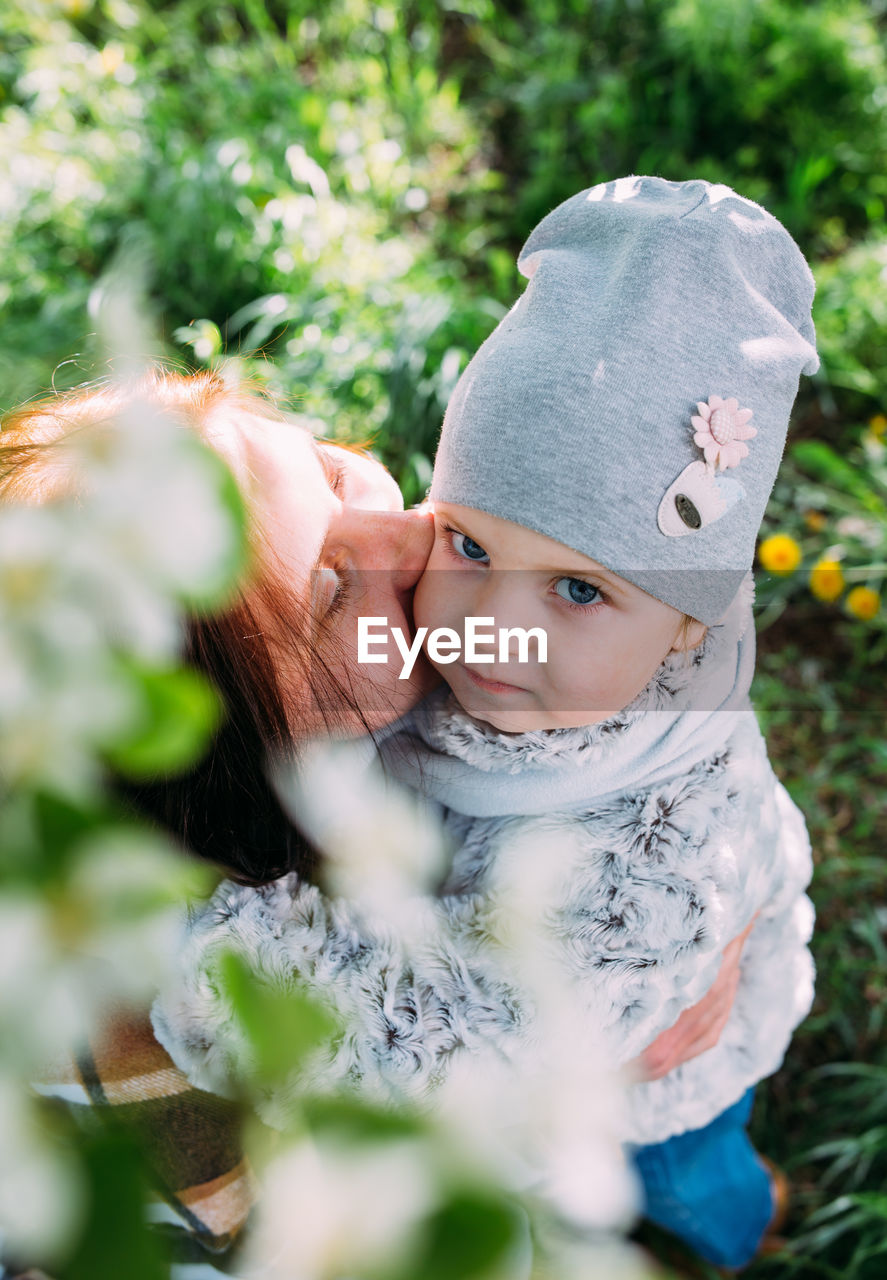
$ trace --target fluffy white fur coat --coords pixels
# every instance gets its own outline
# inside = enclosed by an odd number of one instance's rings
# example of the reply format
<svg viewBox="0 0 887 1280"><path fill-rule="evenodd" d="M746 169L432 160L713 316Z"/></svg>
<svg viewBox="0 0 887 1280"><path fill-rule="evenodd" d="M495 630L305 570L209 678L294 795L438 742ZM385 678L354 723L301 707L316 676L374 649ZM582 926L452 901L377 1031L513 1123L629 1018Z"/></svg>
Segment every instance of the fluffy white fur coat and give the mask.
<svg viewBox="0 0 887 1280"><path fill-rule="evenodd" d="M330 899L291 876L257 890L224 884L190 923L178 984L154 1005L155 1033L181 1067L198 1086L223 1091L246 1051L215 976L215 960L223 947L238 950L274 988L303 984L330 1000L344 1018L345 1031L312 1066L313 1085L349 1084L379 1098L428 1095L456 1056L494 1047L509 1055L532 1031L532 1006L489 941L502 894L521 872L520 861L538 840L539 856L560 859L545 908L560 960L574 986L577 1018L592 1018L614 1061L626 1063L702 996L717 974L723 947L758 913L743 955L740 988L727 1026L717 1046L656 1082L631 1086L627 1140L648 1144L706 1124L754 1083L778 1069L792 1032L812 1004L813 966L808 947L814 912L805 892L812 870L805 821L773 773L751 709L740 717L722 749L672 780L603 800L587 811L519 818L468 818L449 812L445 821L458 847L444 895L416 907L428 915L427 942L407 955L398 939L381 924L368 922L349 902ZM573 764L608 727L519 736L496 734L450 702L443 705L435 727L440 746L470 762L483 759L485 770L513 772L527 751ZM651 686L632 708L632 716L661 703L663 688Z"/></svg>

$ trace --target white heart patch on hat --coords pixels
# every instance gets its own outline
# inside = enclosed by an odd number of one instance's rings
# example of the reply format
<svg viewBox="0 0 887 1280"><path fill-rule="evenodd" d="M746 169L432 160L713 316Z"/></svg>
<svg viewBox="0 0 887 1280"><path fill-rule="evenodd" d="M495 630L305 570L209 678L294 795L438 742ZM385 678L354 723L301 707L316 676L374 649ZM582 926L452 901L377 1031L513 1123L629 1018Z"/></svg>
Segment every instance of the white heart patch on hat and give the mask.
<svg viewBox="0 0 887 1280"><path fill-rule="evenodd" d="M717 473L700 460L689 464L672 483L660 503L657 514L658 527L667 536L674 537L687 535L712 524L746 496L743 486L738 482Z"/></svg>

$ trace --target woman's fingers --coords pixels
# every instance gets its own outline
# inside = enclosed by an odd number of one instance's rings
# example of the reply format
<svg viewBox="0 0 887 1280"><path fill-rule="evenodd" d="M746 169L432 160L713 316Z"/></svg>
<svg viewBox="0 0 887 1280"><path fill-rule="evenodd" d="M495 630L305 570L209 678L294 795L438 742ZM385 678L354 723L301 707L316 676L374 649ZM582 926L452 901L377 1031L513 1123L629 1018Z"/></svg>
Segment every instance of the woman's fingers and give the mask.
<svg viewBox="0 0 887 1280"><path fill-rule="evenodd" d="M739 982L742 949L755 923L756 915L746 928L726 946L718 974L711 988L696 1004L683 1012L673 1026L660 1034L648 1048L629 1065L646 1080L659 1079L675 1068L714 1047L717 1043L729 1019Z"/></svg>
<svg viewBox="0 0 887 1280"><path fill-rule="evenodd" d="M757 912L745 929L732 940L723 951L724 961L722 965L722 971L725 966L735 965L737 980L738 978L738 967L742 949L757 919Z"/></svg>
<svg viewBox="0 0 887 1280"><path fill-rule="evenodd" d="M673 1026L660 1034L652 1044L640 1055L639 1064L644 1078L648 1080L659 1079L684 1062L715 1045L728 1016L732 1002L732 993L725 993L719 977L715 984L695 1006L683 1012Z"/></svg>
<svg viewBox="0 0 887 1280"><path fill-rule="evenodd" d="M732 982L719 992L716 1000L708 1011L707 1019L703 1024L697 1019L689 1019L684 1031L684 1039L674 1046L673 1060L665 1064L663 1074L684 1062L688 1061L714 1047L718 1042L729 1019L738 983ZM694 1010L684 1011L691 1015Z"/></svg>

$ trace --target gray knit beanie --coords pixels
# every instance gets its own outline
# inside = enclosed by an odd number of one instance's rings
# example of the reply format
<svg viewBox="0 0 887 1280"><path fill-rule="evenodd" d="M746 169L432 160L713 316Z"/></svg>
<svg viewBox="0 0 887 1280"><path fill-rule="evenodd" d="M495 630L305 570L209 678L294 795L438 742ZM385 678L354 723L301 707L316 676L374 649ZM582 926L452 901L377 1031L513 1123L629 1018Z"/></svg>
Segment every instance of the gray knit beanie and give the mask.
<svg viewBox="0 0 887 1280"><path fill-rule="evenodd" d="M581 192L556 208L532 232L517 260L527 289L467 366L449 403L435 464L430 498L466 505L534 529L592 558L654 596L710 626L722 617L753 561L755 541L784 447L788 418L801 375L818 369L811 309L815 281L800 251L777 219L725 186L694 180L678 183L654 177L628 177Z"/></svg>

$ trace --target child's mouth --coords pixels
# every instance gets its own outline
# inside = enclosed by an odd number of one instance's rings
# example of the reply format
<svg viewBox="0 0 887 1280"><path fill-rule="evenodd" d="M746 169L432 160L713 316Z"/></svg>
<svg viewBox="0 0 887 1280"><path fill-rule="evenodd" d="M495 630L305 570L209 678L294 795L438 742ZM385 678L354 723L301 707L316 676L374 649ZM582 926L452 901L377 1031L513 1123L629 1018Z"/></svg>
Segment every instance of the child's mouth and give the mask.
<svg viewBox="0 0 887 1280"><path fill-rule="evenodd" d="M460 663L459 665L474 685L488 693L499 694L518 692L526 692L523 688L499 681L491 680L481 676L465 665Z"/></svg>

